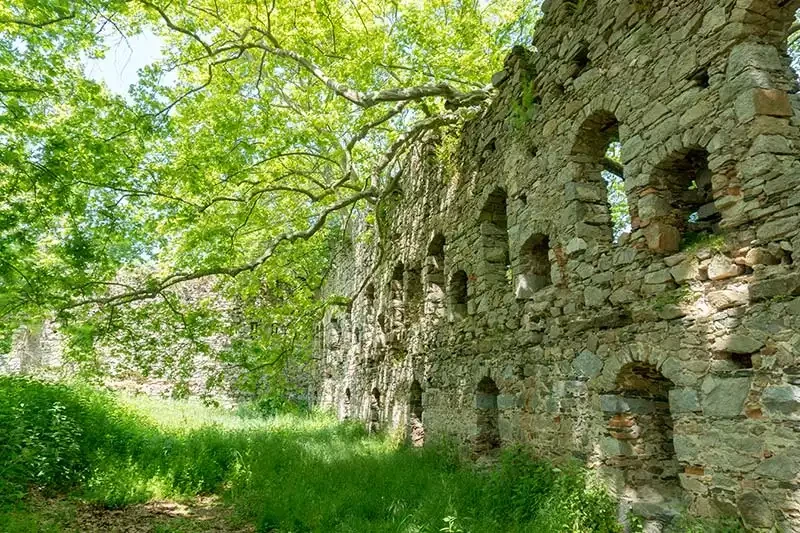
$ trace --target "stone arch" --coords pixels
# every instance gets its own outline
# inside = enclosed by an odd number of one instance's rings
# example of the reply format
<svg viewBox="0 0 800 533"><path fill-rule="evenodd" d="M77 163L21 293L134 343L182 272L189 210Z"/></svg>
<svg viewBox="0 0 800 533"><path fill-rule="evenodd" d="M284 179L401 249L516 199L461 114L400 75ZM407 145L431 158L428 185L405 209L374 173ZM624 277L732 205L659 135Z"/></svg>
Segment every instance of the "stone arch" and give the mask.
<svg viewBox="0 0 800 533"><path fill-rule="evenodd" d="M409 435L412 446L417 447L423 447L425 435L423 420L423 413L424 411L422 399L423 390L418 380L414 379L411 384L409 392Z"/></svg>
<svg viewBox="0 0 800 533"><path fill-rule="evenodd" d="M578 237L609 242L619 240L625 232L635 230L635 203L630 201L624 186L624 174L621 150L620 123L615 113L605 110L598 110L588 115L577 130L570 157L571 161L577 165L577 174L575 182L568 184L566 189L567 201L572 204L570 210L580 218L576 222L576 233Z"/></svg>
<svg viewBox="0 0 800 533"><path fill-rule="evenodd" d="M446 309L445 302L445 294L444 255L445 239L443 234L437 233L431 240L427 248L424 271L425 285L425 295L424 314L433 316L438 318L443 317Z"/></svg>
<svg viewBox="0 0 800 533"><path fill-rule="evenodd" d="M452 274L450 280L448 288L450 321L460 320L466 317L468 313L468 278L467 273L463 270L458 270Z"/></svg>
<svg viewBox="0 0 800 533"><path fill-rule="evenodd" d="M380 390L376 387L374 387L371 392L369 400L369 413L368 430L371 435L379 431L380 431L380 423L381 395Z"/></svg>
<svg viewBox="0 0 800 533"><path fill-rule="evenodd" d="M352 400L352 396L350 388L346 386L344 397L344 408L343 419L349 420L351 416Z"/></svg>
<svg viewBox="0 0 800 533"><path fill-rule="evenodd" d="M695 146L672 152L652 169L647 192L640 197L638 204L638 210L650 249L657 252L670 253L679 250L682 236L690 232L712 233L717 229L721 216L715 205L712 187L712 174L708 164L709 154L703 147Z"/></svg>
<svg viewBox="0 0 800 533"><path fill-rule="evenodd" d="M483 280L490 288L506 285L506 273L509 266L509 251L507 201L507 194L503 188L497 187L488 196L479 215L483 268Z"/></svg>
<svg viewBox="0 0 800 533"><path fill-rule="evenodd" d="M610 392L601 396L600 403L606 424L604 441L602 445L604 466L619 472L620 485L618 497L637 514L648 520L661 520L664 515L663 511L683 499L683 493L679 481L680 466L676 456L673 441L673 421L669 404L669 392L674 386L653 364L634 361L620 366Z"/></svg>
<svg viewBox="0 0 800 533"><path fill-rule="evenodd" d="M534 233L523 243L518 252L518 260L515 293L517 299L529 299L538 291L552 284L550 253L550 240L548 235L543 233Z"/></svg>
<svg viewBox="0 0 800 533"><path fill-rule="evenodd" d="M498 401L499 389L492 377L484 376L477 385L475 403L477 431L474 444L475 452L480 455L485 454L499 448L501 443L499 428L499 416Z"/></svg>

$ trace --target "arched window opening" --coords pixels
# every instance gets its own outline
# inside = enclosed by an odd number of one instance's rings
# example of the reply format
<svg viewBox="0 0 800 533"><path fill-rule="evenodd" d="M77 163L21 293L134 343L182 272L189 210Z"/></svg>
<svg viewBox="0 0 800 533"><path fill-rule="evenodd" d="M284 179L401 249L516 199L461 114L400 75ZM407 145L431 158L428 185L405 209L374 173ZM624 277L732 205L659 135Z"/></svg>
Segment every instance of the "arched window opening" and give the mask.
<svg viewBox="0 0 800 533"><path fill-rule="evenodd" d="M390 296L392 313L391 317L395 325L402 325L404 318L404 292L403 287L404 271L404 267L403 263L397 263L392 270L392 276L390 282Z"/></svg>
<svg viewBox="0 0 800 533"><path fill-rule="evenodd" d="M678 474L680 469L673 446L673 424L668 401L671 384L653 365L641 363L631 363L622 368L617 376L615 394L606 396L600 404L605 406L608 435L616 445L609 448L614 451L605 458L609 466L620 469L624 480L624 493L620 495L625 500L639 504L660 504L680 499L681 493Z"/></svg>
<svg viewBox="0 0 800 533"><path fill-rule="evenodd" d="M507 202L505 190L497 188L489 196L482 210L479 218L485 271L484 273L486 282L491 286L499 286L507 283L507 273L509 269L509 249L507 227Z"/></svg>
<svg viewBox="0 0 800 533"><path fill-rule="evenodd" d="M412 321L418 318L423 301L423 291L421 274L419 267L412 267L405 271L405 298L407 313Z"/></svg>
<svg viewBox="0 0 800 533"><path fill-rule="evenodd" d="M333 349L336 349L340 347L342 339L342 327L338 318L331 317L329 322L328 337L328 346Z"/></svg>
<svg viewBox="0 0 800 533"><path fill-rule="evenodd" d="M467 287L468 279L466 271L460 270L452 274L448 290L450 301L450 321L460 320L466 317L468 312L468 291Z"/></svg>
<svg viewBox="0 0 800 533"><path fill-rule="evenodd" d="M444 263L444 253L445 239L442 234L437 234L431 241L428 247L425 265L425 299L424 314L439 317L444 316L445 310L445 286Z"/></svg>
<svg viewBox="0 0 800 533"><path fill-rule="evenodd" d="M714 202L712 188L712 174L708 167L708 153L702 149L690 149L673 155L654 169L650 188L651 192L640 200L640 212L643 222L651 223L659 223L659 232L668 237L656 243L651 243L651 249L664 252L673 252L678 250L682 238L691 240L698 234L714 233L721 218Z"/></svg>
<svg viewBox="0 0 800 533"><path fill-rule="evenodd" d="M583 218L575 222L583 225L585 236L618 242L623 241L625 235L635 229L632 223L635 207L627 198L624 180L622 146L619 134L619 124L613 113L602 111L590 116L584 123L579 132L573 150L573 160L582 166L581 174L576 184L570 189L572 196L571 200L579 203L579 207L573 210Z"/></svg>
<svg viewBox="0 0 800 533"><path fill-rule="evenodd" d="M479 455L485 454L499 448L501 443L499 429L499 419L498 400L499 390L495 382L490 377L486 376L479 383L476 392L476 411L477 433L475 440L475 452Z"/></svg>
<svg viewBox="0 0 800 533"><path fill-rule="evenodd" d="M415 379L411 384L409 398L409 424L410 440L413 447L423 447L425 435L423 421L422 387L419 382Z"/></svg>
<svg viewBox="0 0 800 533"><path fill-rule="evenodd" d="M343 419L349 420L351 416L351 391L349 387L345 388L344 408Z"/></svg>
<svg viewBox="0 0 800 533"><path fill-rule="evenodd" d="M530 298L538 291L552 284L551 272L549 236L542 234L534 234L526 240L519 252L519 273L515 292L517 299L525 299Z"/></svg>
<svg viewBox="0 0 800 533"><path fill-rule="evenodd" d="M591 61L589 55L589 47L584 43L583 42L574 54L572 60L574 67L574 72L572 77L577 78L591 68Z"/></svg>
<svg viewBox="0 0 800 533"><path fill-rule="evenodd" d="M378 387L373 388L370 396L369 419L368 431L371 434L377 433L380 429L381 394Z"/></svg>
<svg viewBox="0 0 800 533"><path fill-rule="evenodd" d="M612 229L612 242L618 243L624 234L631 232L631 218L627 195L625 190L624 175L622 163L622 147L617 134L607 146L604 162L604 169L601 174L606 184L607 192L607 199Z"/></svg>
<svg viewBox="0 0 800 533"><path fill-rule="evenodd" d="M374 313L375 305L375 286L371 283L365 288L365 294L367 313L368 315L372 315Z"/></svg>

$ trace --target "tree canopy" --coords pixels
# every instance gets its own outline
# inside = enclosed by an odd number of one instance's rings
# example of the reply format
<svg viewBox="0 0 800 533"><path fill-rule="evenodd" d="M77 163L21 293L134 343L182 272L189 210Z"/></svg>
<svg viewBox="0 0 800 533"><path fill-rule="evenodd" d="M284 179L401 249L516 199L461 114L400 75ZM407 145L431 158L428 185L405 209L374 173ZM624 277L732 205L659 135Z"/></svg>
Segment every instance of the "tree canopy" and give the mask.
<svg viewBox="0 0 800 533"><path fill-rule="evenodd" d="M474 114L490 95L489 76L499 69L510 45L529 41L538 12L537 3L518 0L323 0L304 2L237 0L12 0L0 6L0 180L0 314L6 340L17 325L56 314L78 357L87 358L104 342L147 368L168 361L178 367L193 352L206 352L215 333L232 338L224 357L247 370L262 370L277 362L307 354L312 325L326 303L314 298L325 275L332 246L350 215L381 207L396 186L408 150L429 130L456 126ZM147 30L164 43L164 59L143 69L128 95L116 95L86 75L86 59L107 53L109 32L124 40ZM188 294L183 283L212 283L212 290Z"/></svg>

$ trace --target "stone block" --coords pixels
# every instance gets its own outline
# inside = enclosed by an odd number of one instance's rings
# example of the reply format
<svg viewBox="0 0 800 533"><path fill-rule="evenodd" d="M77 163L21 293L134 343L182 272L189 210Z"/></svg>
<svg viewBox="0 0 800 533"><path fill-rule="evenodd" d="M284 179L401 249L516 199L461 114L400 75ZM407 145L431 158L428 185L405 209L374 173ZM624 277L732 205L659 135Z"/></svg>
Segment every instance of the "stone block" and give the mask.
<svg viewBox="0 0 800 533"><path fill-rule="evenodd" d="M714 351L721 351L736 354L752 354L764 347L764 342L742 334L735 334L719 339L714 345Z"/></svg>
<svg viewBox="0 0 800 533"><path fill-rule="evenodd" d="M777 453L772 457L765 460L756 468L755 473L762 476L785 482L794 482L800 472L800 453L796 450L788 450Z"/></svg>
<svg viewBox="0 0 800 533"><path fill-rule="evenodd" d="M718 310L724 310L733 307L746 304L749 299L748 292L743 288L741 289L726 289L707 293L706 297L710 304L714 306Z"/></svg>
<svg viewBox="0 0 800 533"><path fill-rule="evenodd" d="M681 414L697 412L701 411L701 407L698 395L696 390L687 388L676 388L669 391L669 400L670 410L672 414Z"/></svg>
<svg viewBox="0 0 800 533"><path fill-rule="evenodd" d="M604 365L602 359L592 352L588 351L583 351L573 360L572 369L576 376L591 379L599 376Z"/></svg>
<svg viewBox="0 0 800 533"><path fill-rule="evenodd" d="M603 289L596 287L587 287L584 291L585 306L592 308L604 306L611 292L609 289Z"/></svg>
<svg viewBox="0 0 800 533"><path fill-rule="evenodd" d="M721 280L731 278L743 274L743 268L739 265L735 264L731 258L721 254L717 254L712 258L707 271L709 279L714 280Z"/></svg>
<svg viewBox="0 0 800 533"><path fill-rule="evenodd" d="M642 220L648 221L658 217L663 217L669 215L672 211L672 207L661 195L655 194L648 194L641 197L638 202L638 209L639 215Z"/></svg>
<svg viewBox="0 0 800 533"><path fill-rule="evenodd" d="M749 250L745 257L745 264L750 267L757 265L772 265L779 264L780 260L770 253L767 249L757 247Z"/></svg>
<svg viewBox="0 0 800 533"><path fill-rule="evenodd" d="M612 438L613 437L604 437L600 443L600 450L604 457L625 456L631 456L635 454L631 444L628 442Z"/></svg>
<svg viewBox="0 0 800 533"><path fill-rule="evenodd" d="M747 41L737 45L730 51L726 73L729 79L731 79L749 68L764 70L781 70L783 67L778 51L774 46Z"/></svg>
<svg viewBox="0 0 800 533"><path fill-rule="evenodd" d="M759 492L748 491L739 495L737 499L737 507L744 523L750 530L757 530L772 529L774 525L775 521L774 515L769 503Z"/></svg>
<svg viewBox="0 0 800 533"><path fill-rule="evenodd" d="M512 409L517 407L517 396L513 394L501 394L497 396L497 409Z"/></svg>
<svg viewBox="0 0 800 533"><path fill-rule="evenodd" d="M676 283L681 283L696 279L699 275L699 261L695 258L690 258L672 267L669 272Z"/></svg>
<svg viewBox="0 0 800 533"><path fill-rule="evenodd" d="M667 283L672 281L673 277L668 269L660 270L646 274L644 278L644 284L662 284Z"/></svg>
<svg viewBox="0 0 800 533"><path fill-rule="evenodd" d="M742 413L745 400L749 394L751 379L746 377L742 378L728 378L713 376L707 376L702 384L703 399L702 403L703 411L706 416L731 418L738 416Z"/></svg>
<svg viewBox="0 0 800 533"><path fill-rule="evenodd" d="M781 296L793 296L800 295L800 273L794 273L789 275L753 282L748 286L750 300L754 302Z"/></svg>
<svg viewBox="0 0 800 533"><path fill-rule="evenodd" d="M572 256L586 250L588 246L585 240L577 237L570 240L565 249L567 255Z"/></svg>
<svg viewBox="0 0 800 533"><path fill-rule="evenodd" d="M768 416L800 418L800 387L792 385L780 385L766 387L762 394L762 403L766 410Z"/></svg>
<svg viewBox="0 0 800 533"><path fill-rule="evenodd" d="M681 234L675 227L658 222L648 225L644 230L645 239L650 250L657 253L670 253L679 250L681 239Z"/></svg>
<svg viewBox="0 0 800 533"><path fill-rule="evenodd" d="M776 220L763 224L756 232L757 238L761 241L766 242L775 240L788 235L793 234L800 228L800 216L793 216Z"/></svg>
<svg viewBox="0 0 800 533"><path fill-rule="evenodd" d="M617 395L609 394L600 396L601 410L606 413L612 413L616 414L621 413L648 414L658 410L657 401L644 398L634 398Z"/></svg>

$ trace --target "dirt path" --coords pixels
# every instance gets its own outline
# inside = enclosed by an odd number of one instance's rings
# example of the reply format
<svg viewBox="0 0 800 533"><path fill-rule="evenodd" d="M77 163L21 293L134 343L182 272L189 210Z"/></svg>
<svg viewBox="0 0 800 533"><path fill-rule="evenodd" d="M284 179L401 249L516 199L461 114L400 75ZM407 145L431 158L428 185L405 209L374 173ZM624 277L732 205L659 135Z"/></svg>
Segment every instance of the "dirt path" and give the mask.
<svg viewBox="0 0 800 533"><path fill-rule="evenodd" d="M54 526L54 530L66 533L252 533L256 530L250 525L236 524L232 519L230 509L223 505L214 497L199 497L185 502L157 501L116 510L111 510L84 503L63 499L43 499L30 502L30 508L47 526Z"/></svg>

